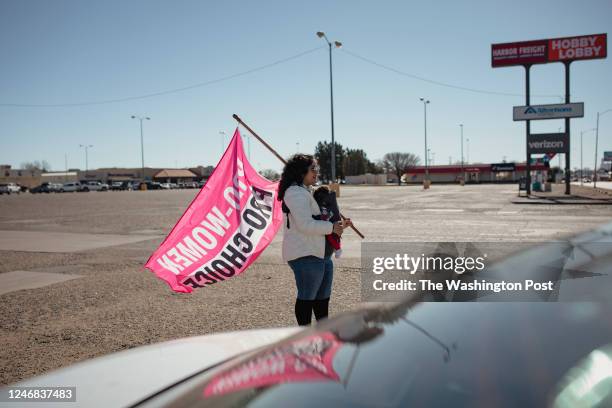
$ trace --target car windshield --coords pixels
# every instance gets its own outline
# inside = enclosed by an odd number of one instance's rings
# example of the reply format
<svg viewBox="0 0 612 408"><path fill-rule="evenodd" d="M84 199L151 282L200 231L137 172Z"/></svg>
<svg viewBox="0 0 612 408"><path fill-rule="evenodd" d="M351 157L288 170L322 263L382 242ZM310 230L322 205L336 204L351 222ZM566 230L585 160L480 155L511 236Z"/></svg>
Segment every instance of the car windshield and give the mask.
<svg viewBox="0 0 612 408"><path fill-rule="evenodd" d="M612 337L612 328L594 324L606 319L607 310L587 304L490 304L469 303L458 305L434 303L413 305L342 317L260 352L236 359L181 384L162 399L178 406L199 406L203 403L222 406L232 405L232 401L241 401L241 405L257 407L277 406L306 407L315 405L341 407L378 406L398 407L409 406L543 406L559 392L566 374L584 358ZM595 336L588 347L576 345L568 336L568 327L577 322ZM524 352L517 354L516 340L507 334L521 332L527 341ZM474 324L475 315L479 322Z"/></svg>

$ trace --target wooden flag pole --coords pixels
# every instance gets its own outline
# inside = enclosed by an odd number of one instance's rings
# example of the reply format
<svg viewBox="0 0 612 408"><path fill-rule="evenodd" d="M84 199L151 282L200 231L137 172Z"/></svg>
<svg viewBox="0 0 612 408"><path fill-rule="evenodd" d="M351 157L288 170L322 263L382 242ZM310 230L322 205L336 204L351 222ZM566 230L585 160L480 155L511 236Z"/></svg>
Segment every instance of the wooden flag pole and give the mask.
<svg viewBox="0 0 612 408"><path fill-rule="evenodd" d="M241 125L246 129L259 141L272 153L284 164L287 164L287 161L280 155L265 141L258 135L246 124L242 120L237 114L233 114L233 118ZM353 225L350 227L363 239L365 238L363 234ZM340 217L344 220L347 218L340 213Z"/></svg>

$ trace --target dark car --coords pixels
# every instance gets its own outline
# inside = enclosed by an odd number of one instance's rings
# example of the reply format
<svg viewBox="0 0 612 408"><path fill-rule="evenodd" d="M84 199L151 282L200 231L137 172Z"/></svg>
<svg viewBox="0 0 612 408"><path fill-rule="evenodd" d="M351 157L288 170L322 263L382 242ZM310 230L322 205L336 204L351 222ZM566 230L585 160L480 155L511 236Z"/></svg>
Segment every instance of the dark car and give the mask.
<svg viewBox="0 0 612 408"><path fill-rule="evenodd" d="M54 183L45 182L40 185L31 189L30 190L31 193L43 193L60 192L61 188L61 186L63 185Z"/></svg>
<svg viewBox="0 0 612 408"><path fill-rule="evenodd" d="M201 337L142 347L86 362L16 384L23 387L54 385L75 386L83 404L88 406L189 407L213 406L294 407L578 407L612 407L612 304L610 300L612 285L612 229L612 224L562 243L564 249L570 249L575 267L559 270L555 252L545 247L536 247L508 258L500 263L506 274L513 275L518 264L527 272L543 267L568 284L564 289L586 293L590 302L563 301L563 290L556 302L511 302L499 301L452 303L426 302L429 294L425 292L398 303L378 303L332 317L280 341L260 348L261 343L251 342L250 333L244 332L242 344L252 344L253 349L220 362L211 350L221 353L239 349L231 341Z"/></svg>
<svg viewBox="0 0 612 408"><path fill-rule="evenodd" d="M143 183L146 184L146 189L149 190L159 190L163 189L162 185L158 182L147 181ZM139 190L142 183L142 181L139 186Z"/></svg>
<svg viewBox="0 0 612 408"><path fill-rule="evenodd" d="M132 182L130 181L117 181L111 183L110 188L113 191L124 191L129 190L130 192L133 188L132 187Z"/></svg>

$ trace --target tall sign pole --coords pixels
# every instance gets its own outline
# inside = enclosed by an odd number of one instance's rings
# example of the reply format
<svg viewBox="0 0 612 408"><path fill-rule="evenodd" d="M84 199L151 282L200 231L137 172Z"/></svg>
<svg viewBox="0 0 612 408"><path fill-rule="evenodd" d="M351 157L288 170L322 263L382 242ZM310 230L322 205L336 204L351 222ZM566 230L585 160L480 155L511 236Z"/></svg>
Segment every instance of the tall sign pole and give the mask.
<svg viewBox="0 0 612 408"><path fill-rule="evenodd" d="M544 141L550 144L551 151L544 151L545 154L552 153L559 149L559 143L567 149L565 153L566 160L565 171L565 194L570 195L570 153L569 149L570 117L583 117L583 104L570 103L570 64L574 61L607 58L607 33L588 35L508 43L492 44L491 51L491 63L493 68L523 65L526 72L526 106L520 107L514 107L514 120L526 120L526 134L527 152L526 163L527 195L531 193L530 154L534 151L528 147L536 135L530 135L530 120L554 119L565 118L565 134L558 134L555 141ZM565 68L565 104L530 106L530 67L534 64L546 64L556 62L563 63ZM563 143L562 137L566 138L567 144ZM535 147L539 142L533 142Z"/></svg>
<svg viewBox="0 0 612 408"><path fill-rule="evenodd" d="M531 159L529 150L528 143L530 132L530 120L527 120L526 123L526 177L526 194L528 197L531 193L531 168L530 164ZM526 88L525 92L526 98L526 106L530 106L530 71L531 65L527 64L524 65L526 74Z"/></svg>
<svg viewBox="0 0 612 408"><path fill-rule="evenodd" d="M568 147L567 152L565 155L566 160L565 163L565 194L569 196L571 192L570 177L570 142L570 118L566 116L565 121L565 132L567 136L568 143ZM571 61L567 61L564 63L565 69L565 103L568 104L570 103L570 67Z"/></svg>

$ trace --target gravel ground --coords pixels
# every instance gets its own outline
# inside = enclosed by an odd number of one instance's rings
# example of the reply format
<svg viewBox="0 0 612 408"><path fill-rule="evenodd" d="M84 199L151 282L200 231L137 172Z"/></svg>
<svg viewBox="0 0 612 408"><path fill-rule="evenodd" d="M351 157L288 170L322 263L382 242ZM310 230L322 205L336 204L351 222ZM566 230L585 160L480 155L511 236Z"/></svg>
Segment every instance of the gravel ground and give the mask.
<svg viewBox="0 0 612 408"><path fill-rule="evenodd" d="M175 191L123 192L4 196L0 197L0 234L8 234L12 231L68 232L101 234L152 235L160 238L125 245L72 253L53 253L0 251L0 273L20 270L76 274L84 277L40 288L13 292L0 295L0 384L8 384L86 359L137 346L178 338L226 331L294 325L293 306L296 291L292 273L280 258L281 233L260 258L246 273L221 284L185 295L171 292L167 285L141 267L196 194L194 190ZM506 240L539 241L567 236L608 222L612 215L612 206L515 206L509 200L516 195L516 186L435 186L426 193L418 187L343 187L340 203L345 214L351 217L369 241L502 241ZM330 314L335 314L355 307L360 303L359 240L354 233L346 233L344 241L344 257L336 263Z"/></svg>

